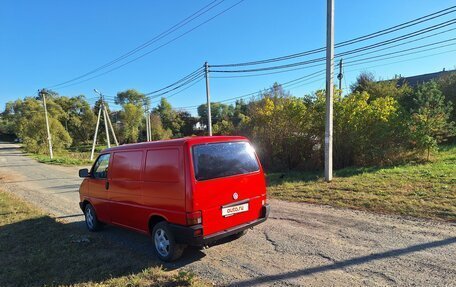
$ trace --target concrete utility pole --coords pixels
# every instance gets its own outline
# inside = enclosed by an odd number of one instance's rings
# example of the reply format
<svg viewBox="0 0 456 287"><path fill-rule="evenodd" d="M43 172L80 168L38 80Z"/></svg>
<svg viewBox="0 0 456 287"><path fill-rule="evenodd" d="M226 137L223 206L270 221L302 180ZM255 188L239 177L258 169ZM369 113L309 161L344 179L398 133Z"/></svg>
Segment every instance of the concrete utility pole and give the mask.
<svg viewBox="0 0 456 287"><path fill-rule="evenodd" d="M150 119L150 114L147 105L144 105L145 112L146 128L146 141L151 141L151 136Z"/></svg>
<svg viewBox="0 0 456 287"><path fill-rule="evenodd" d="M150 136L149 123L148 116L148 112L146 109L145 113L146 127L146 141L150 141Z"/></svg>
<svg viewBox="0 0 456 287"><path fill-rule="evenodd" d="M339 88L340 94L342 97L342 87L343 71L343 59L340 59L339 64L339 73L337 77L339 81Z"/></svg>
<svg viewBox="0 0 456 287"><path fill-rule="evenodd" d="M90 160L93 160L94 152L96 144L98 130L101 116L102 107L100 105L97 120L97 122L94 136L92 148Z"/></svg>
<svg viewBox="0 0 456 287"><path fill-rule="evenodd" d="M148 110L147 115L148 127L149 137L149 141L152 141L152 137L151 124L151 114Z"/></svg>
<svg viewBox="0 0 456 287"><path fill-rule="evenodd" d="M106 113L108 123L112 133L114 140L116 144L117 147L119 144L114 131L109 115L109 114L105 105L103 105L105 113Z"/></svg>
<svg viewBox="0 0 456 287"><path fill-rule="evenodd" d="M107 142L107 147L109 148L111 147L110 143L110 139L108 125L107 119L108 117L106 109L104 105L104 100L102 97L102 102L103 114L105 130Z"/></svg>
<svg viewBox="0 0 456 287"><path fill-rule="evenodd" d="M212 129L211 110L210 92L209 81L209 75L208 64L209 63L205 62L205 69L206 87L207 105L208 126L208 130L209 136L212 136Z"/></svg>
<svg viewBox="0 0 456 287"><path fill-rule="evenodd" d="M50 159L53 159L53 153L51 136L50 131L48 116L47 109L45 94L46 92L43 90L42 90L38 93L40 93L43 99L43 103L45 112L45 117L47 133L48 147L49 147Z"/></svg>
<svg viewBox="0 0 456 287"><path fill-rule="evenodd" d="M96 143L98 130L101 118L101 114L103 111L103 114L105 129L107 141L108 148L110 148L110 142L109 129L110 127L115 142L117 146L119 145L110 119L108 111L105 104L104 103L104 97L98 90L94 89L94 92L97 93L100 97L100 105L98 114L96 127L93 142L90 160L93 160Z"/></svg>
<svg viewBox="0 0 456 287"><path fill-rule="evenodd" d="M325 179L328 183L332 180L333 176L333 95L334 91L333 82L334 56L334 0L327 0L327 30L326 53L326 113L325 136L325 164L324 171Z"/></svg>

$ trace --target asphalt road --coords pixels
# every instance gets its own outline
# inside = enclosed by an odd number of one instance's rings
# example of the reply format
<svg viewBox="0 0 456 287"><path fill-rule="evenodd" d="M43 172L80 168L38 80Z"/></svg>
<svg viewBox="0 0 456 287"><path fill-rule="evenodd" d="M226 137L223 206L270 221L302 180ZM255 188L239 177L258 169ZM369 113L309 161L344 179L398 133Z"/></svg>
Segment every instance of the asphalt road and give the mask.
<svg viewBox="0 0 456 287"><path fill-rule="evenodd" d="M189 270L217 285L248 286L456 286L456 224L383 215L314 205L291 203L275 200L269 200L272 208L270 220L256 227L240 239L199 251L194 249L188 250L180 261L164 267ZM81 180L77 176L78 168L44 165L24 156L14 144L0 143L0 188L15 194L40 207L54 216L84 228L83 217L78 206L78 187ZM97 234L127 246L132 251L148 256L153 256L149 237L116 228L110 227Z"/></svg>

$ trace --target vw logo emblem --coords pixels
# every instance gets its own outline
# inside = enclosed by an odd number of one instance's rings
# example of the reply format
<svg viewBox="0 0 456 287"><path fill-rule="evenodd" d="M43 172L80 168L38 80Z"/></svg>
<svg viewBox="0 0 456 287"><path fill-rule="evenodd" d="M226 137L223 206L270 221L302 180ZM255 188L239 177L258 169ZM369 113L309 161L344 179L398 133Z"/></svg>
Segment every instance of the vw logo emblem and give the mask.
<svg viewBox="0 0 456 287"><path fill-rule="evenodd" d="M233 193L233 199L236 200L238 199L238 193L234 192L236 193Z"/></svg>

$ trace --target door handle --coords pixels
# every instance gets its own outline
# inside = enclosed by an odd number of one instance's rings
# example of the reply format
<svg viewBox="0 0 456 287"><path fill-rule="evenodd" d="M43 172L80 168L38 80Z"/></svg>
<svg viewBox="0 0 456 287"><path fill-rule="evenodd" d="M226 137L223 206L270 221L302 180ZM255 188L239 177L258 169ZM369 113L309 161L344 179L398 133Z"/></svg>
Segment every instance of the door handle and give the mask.
<svg viewBox="0 0 456 287"><path fill-rule="evenodd" d="M109 183L107 180L105 184L105 189L108 190L109 190Z"/></svg>

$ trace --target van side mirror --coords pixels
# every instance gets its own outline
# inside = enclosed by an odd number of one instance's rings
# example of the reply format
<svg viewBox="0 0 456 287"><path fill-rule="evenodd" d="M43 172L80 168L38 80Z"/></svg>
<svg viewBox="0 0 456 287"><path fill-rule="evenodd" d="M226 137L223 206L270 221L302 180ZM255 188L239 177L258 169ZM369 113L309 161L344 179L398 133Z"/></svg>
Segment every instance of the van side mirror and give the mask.
<svg viewBox="0 0 456 287"><path fill-rule="evenodd" d="M80 169L79 172L79 177L83 178L88 177L89 177L89 172L87 168L83 168L85 169Z"/></svg>

